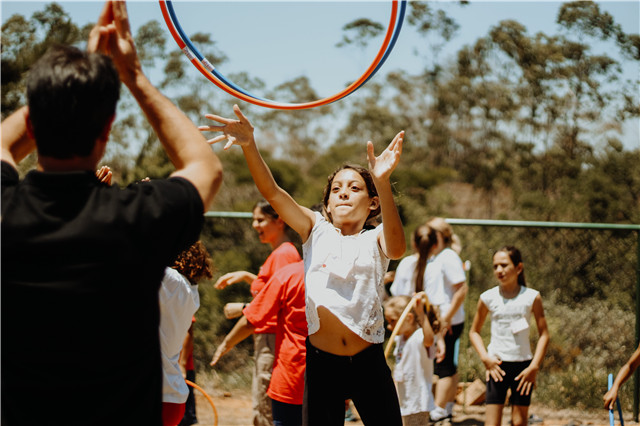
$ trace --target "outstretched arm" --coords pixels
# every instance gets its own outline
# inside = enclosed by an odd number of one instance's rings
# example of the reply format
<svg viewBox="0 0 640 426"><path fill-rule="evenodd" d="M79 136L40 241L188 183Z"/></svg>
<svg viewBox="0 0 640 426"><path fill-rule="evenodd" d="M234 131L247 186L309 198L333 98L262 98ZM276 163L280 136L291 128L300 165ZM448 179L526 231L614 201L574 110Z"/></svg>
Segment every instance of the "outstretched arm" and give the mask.
<svg viewBox="0 0 640 426"><path fill-rule="evenodd" d="M614 404L618 396L619 389L631 376L640 364L640 343L637 348L625 365L622 366L615 379L610 390L603 396L605 409L609 409L611 410L615 408Z"/></svg>
<svg viewBox="0 0 640 426"><path fill-rule="evenodd" d="M223 275L218 279L214 285L215 289L224 289L229 285L238 283L244 281L250 284L258 277L254 274L246 271L235 271Z"/></svg>
<svg viewBox="0 0 640 426"><path fill-rule="evenodd" d="M231 350L235 346L243 340L253 334L255 327L247 320L245 316L242 316L237 322L233 328L223 340L223 341L217 349L210 363L211 366L216 365L220 358Z"/></svg>
<svg viewBox="0 0 640 426"><path fill-rule="evenodd" d="M222 165L194 124L168 99L155 88L143 73L131 33L125 1L107 1L96 26L90 33L88 45L89 52L99 51L108 55L112 58L122 81L129 89L143 111L176 169L172 174L189 180L197 189L202 199L206 212L222 182Z"/></svg>
<svg viewBox="0 0 640 426"><path fill-rule="evenodd" d="M406 249L406 245L403 227L397 209L393 196L390 180L390 175L397 166L399 162L403 143L404 131L400 131L394 138L387 148L377 158L374 154L374 150L372 142L367 142L367 152L370 172L377 190L380 204L383 224L383 233L379 239L380 246L385 254L392 259L398 259L402 257Z"/></svg>
<svg viewBox="0 0 640 426"><path fill-rule="evenodd" d="M300 205L285 191L278 185L258 150L254 137L254 128L246 117L240 110L238 106L234 104L234 112L238 119L229 119L210 114L204 116L223 125L213 126L200 126L199 129L203 131L218 131L224 133L211 139L208 143L214 143L229 140L223 149L228 149L233 145L241 146L250 172L257 187L263 196L276 211L280 217L306 241L315 222L315 216L312 211Z"/></svg>

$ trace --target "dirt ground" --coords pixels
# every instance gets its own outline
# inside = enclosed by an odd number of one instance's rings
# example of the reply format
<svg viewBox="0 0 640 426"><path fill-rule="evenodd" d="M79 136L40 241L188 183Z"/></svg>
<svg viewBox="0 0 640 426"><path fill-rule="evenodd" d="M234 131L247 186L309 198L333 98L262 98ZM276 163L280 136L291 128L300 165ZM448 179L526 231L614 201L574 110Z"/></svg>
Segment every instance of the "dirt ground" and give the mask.
<svg viewBox="0 0 640 426"><path fill-rule="evenodd" d="M226 392L206 389L213 401L217 415L217 424L215 420L214 411L210 403L200 392L196 391L198 425L205 426L234 426L238 425L251 426L251 398L249 393L245 391L236 391ZM606 410L589 412L569 409L557 410L533 405L529 412L536 419L529 424L533 426L609 426L609 416ZM471 426L484 425L484 406L476 406L464 407L455 405L452 425ZM632 421L632 413L624 413L624 425L639 425ZM504 425L509 425L510 418L508 407L502 420ZM348 426L364 425L360 421L344 423ZM620 424L616 413L615 422L616 426Z"/></svg>

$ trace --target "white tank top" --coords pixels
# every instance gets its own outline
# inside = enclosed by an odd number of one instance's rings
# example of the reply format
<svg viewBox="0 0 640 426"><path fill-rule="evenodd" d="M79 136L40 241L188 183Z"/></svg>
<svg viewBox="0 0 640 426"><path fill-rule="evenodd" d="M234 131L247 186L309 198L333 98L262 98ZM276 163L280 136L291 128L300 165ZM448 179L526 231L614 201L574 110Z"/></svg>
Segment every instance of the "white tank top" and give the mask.
<svg viewBox="0 0 640 426"><path fill-rule="evenodd" d="M382 230L382 224L372 230L364 230L355 235L343 236L340 231L325 219L320 213L316 212L316 221L309 237L303 245L303 256L305 268L306 312L309 336L316 333L320 326L317 307L324 306L348 328L366 341L372 343L382 343L384 339L384 322L382 303L385 294L383 279L390 260L382 251L376 239Z"/></svg>
<svg viewBox="0 0 640 426"><path fill-rule="evenodd" d="M481 294L480 299L487 307L491 315L491 340L487 349L489 354L497 357L504 361L513 362L524 361L532 359L532 355L529 338L529 325L533 303L539 292L527 287L521 287L519 294L511 299L503 298L499 291L499 287L497 286Z"/></svg>

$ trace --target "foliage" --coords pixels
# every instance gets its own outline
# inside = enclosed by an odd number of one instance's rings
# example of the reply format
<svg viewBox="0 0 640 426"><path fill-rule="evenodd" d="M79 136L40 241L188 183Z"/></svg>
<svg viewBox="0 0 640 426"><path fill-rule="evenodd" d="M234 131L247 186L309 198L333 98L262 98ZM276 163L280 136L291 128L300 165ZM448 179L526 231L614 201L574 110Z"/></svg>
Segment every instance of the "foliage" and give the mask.
<svg viewBox="0 0 640 426"><path fill-rule="evenodd" d="M459 29L457 22L434 2L410 2L405 31L416 31L424 44L415 48L424 63L423 71L414 75L402 70L390 70L383 80L380 75L346 99L321 108L282 112L244 104L240 105L255 127L259 146L277 181L305 206L319 202L328 175L343 162L367 165L365 142L370 139L379 153L400 128L407 132L401 164L394 173L394 188L407 236L429 216L601 223L640 223L640 148L623 148L621 141L623 127L640 116L637 78L623 82L622 64L638 66L640 46L639 34L628 34L594 2L561 3L556 18L558 34L531 33L517 20L501 21L475 42L440 57ZM629 232L456 227L464 245L463 255L472 262L472 284L467 301L472 301L493 284L489 260L493 249L513 241L523 250L530 284L543 293L553 340L535 398L561 405L599 406L605 371L613 372L629 357L634 300L629 289L633 287L637 235ZM58 3L48 3L30 18L14 15L1 26L2 118L23 105L25 71L53 43L83 44L90 26L78 27ZM205 113L229 115L235 100L218 90L193 69L180 51L167 45L167 33L158 22L151 21L139 27L135 39L146 74L197 124L205 124ZM104 162L114 168L116 184L125 185L145 177L166 178L173 169L158 140L128 92L124 89ZM202 236L220 273L242 269L257 272L268 253L245 219L207 219ZM220 311L225 302L251 300L246 284L219 291L204 282L200 287L202 302L196 325L196 360L204 371L215 347L233 325ZM215 202L215 211L250 211L259 196L239 149L214 147L224 165L225 180ZM232 75L232 79L252 92L291 103L317 99L315 88L304 75L270 89L247 73ZM246 384L251 344L248 340L223 359L217 371L231 383ZM342 47L358 50L380 35L384 25L367 20L357 20L345 25ZM205 56L218 65L227 58L207 33L191 35ZM481 377L483 369L472 349L463 345L461 352L462 378ZM594 41L607 43L606 54L592 51ZM35 166L33 155L21 164L21 173ZM588 397L579 396L576 388L587 388ZM630 402L628 386L622 399ZM474 307L467 307L468 323Z"/></svg>

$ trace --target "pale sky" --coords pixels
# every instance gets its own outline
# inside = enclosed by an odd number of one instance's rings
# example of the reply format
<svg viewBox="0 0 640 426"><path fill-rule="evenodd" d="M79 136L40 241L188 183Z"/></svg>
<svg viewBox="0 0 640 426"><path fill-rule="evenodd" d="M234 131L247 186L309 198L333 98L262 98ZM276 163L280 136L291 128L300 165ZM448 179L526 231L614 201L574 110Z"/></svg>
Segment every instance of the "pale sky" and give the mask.
<svg viewBox="0 0 640 426"><path fill-rule="evenodd" d="M263 80L269 88L301 75L307 76L313 88L323 97L336 93L347 83L358 78L371 63L382 41L380 36L365 51L355 47L339 48L335 46L342 38L342 26L358 18L369 18L386 26L390 18L391 1L358 1L354 2L322 1L293 2L249 1L179 1L172 2L185 33L208 32L230 60L217 67L225 76L242 70ZM501 20L512 19L524 24L530 36L540 31L551 35L560 32L554 21L561 2L552 1L472 1L468 6L460 6L457 2L443 1L435 3L455 19L460 26L458 33L437 55L437 61L443 61L452 57L463 45L473 43ZM425 58L434 58L433 43L438 40L432 36L426 39L422 38L406 22L395 47L379 74L401 69L411 73L418 73L425 64ZM640 34L640 1L603 1L598 3L602 9L610 13L627 33ZM103 4L101 1L61 1L60 3L78 26L96 20ZM136 1L127 3L133 29L151 20L157 20L164 26L158 1ZM30 17L33 12L43 9L44 2L1 0L2 23L15 12ZM640 143L636 121L625 137L625 146L639 148ZM640 73L637 62L625 68L625 75L637 79ZM593 50L606 51L612 47L594 45ZM175 44L167 29L167 36L172 49Z"/></svg>

